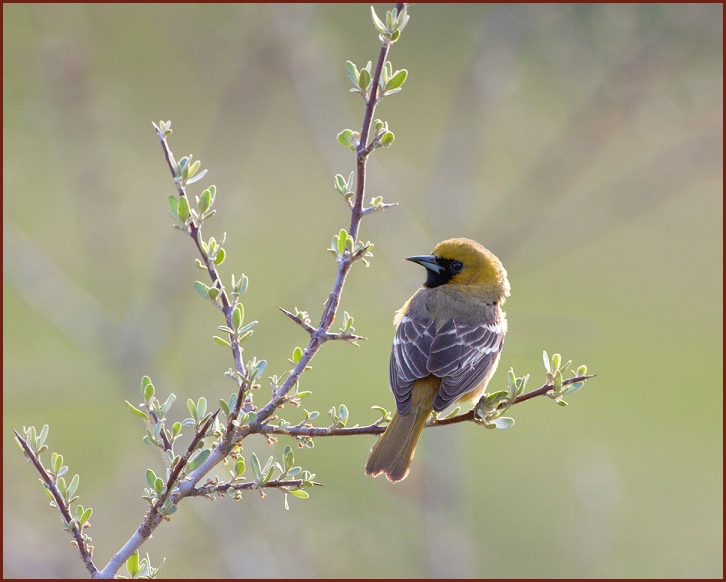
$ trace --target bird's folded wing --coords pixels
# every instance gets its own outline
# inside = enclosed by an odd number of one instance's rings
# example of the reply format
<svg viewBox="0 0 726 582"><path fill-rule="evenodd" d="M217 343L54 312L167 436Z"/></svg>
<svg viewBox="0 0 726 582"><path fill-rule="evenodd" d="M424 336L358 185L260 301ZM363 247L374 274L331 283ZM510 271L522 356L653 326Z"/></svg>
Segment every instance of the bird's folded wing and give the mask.
<svg viewBox="0 0 726 582"><path fill-rule="evenodd" d="M455 319L447 320L438 330L434 321L428 318L407 316L403 318L397 330L391 355L389 370L390 382L400 414L405 414L411 408L411 392L414 381L432 374L443 379L433 403L434 410L439 412L463 395L477 387L491 370L502 348L504 333L501 325L472 320L462 322Z"/></svg>

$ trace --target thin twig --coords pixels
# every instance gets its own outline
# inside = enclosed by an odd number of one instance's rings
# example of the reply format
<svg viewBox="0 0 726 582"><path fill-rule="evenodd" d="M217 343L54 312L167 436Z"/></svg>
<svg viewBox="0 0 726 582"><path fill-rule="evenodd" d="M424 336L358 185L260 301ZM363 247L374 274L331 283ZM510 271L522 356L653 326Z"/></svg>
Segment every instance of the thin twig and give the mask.
<svg viewBox="0 0 726 582"><path fill-rule="evenodd" d="M475 411L476 407L465 413L451 417L442 419L434 419L429 421L426 426L442 426L469 421L476 421ZM539 396L544 396L554 388L552 384L546 384L539 388L517 397L512 404L512 406ZM595 377L595 375L583 375L563 380L563 385L568 385Z"/></svg>
<svg viewBox="0 0 726 582"><path fill-rule="evenodd" d="M291 319L300 326L311 335L316 331L316 328L307 321L302 320L301 318L294 314L288 311L281 307L278 307L285 315Z"/></svg>
<svg viewBox="0 0 726 582"><path fill-rule="evenodd" d="M372 150L372 142L368 142L369 133L376 106L378 102L377 93L381 75L391 44L387 39L383 41L374 75L371 82L370 94L366 104L366 110L360 136L360 142L357 149L357 175L355 200L352 208L349 234L356 241L363 212L363 204L366 182L366 166L368 157Z"/></svg>
<svg viewBox="0 0 726 582"><path fill-rule="evenodd" d="M206 485L193 489L188 496L205 496L217 493L224 493L228 490L238 491L268 488L284 488L289 487L297 489L302 489L306 481L301 479L293 480L276 480L272 480L262 484L258 484L254 482L234 483L230 483L215 485ZM313 481L307 481L314 486L324 487L324 484Z"/></svg>
<svg viewBox="0 0 726 582"><path fill-rule="evenodd" d="M384 433L385 427L375 423L367 426L341 427L330 427L294 426L282 427L274 425L268 424L263 425L259 432L263 434L274 434L295 437L299 437L303 436L308 437L345 436L363 435L367 434L374 435Z"/></svg>
<svg viewBox="0 0 726 582"><path fill-rule="evenodd" d="M96 576L98 571L92 559L92 550L84 543L83 536L76 524L70 513L70 508L66 505L65 501L59 491L55 482L48 473L37 456L33 452L25 440L14 430L15 437L22 447L29 459L41 476L44 485L52 495L55 501L56 506L65 520L79 550L80 556L91 576Z"/></svg>

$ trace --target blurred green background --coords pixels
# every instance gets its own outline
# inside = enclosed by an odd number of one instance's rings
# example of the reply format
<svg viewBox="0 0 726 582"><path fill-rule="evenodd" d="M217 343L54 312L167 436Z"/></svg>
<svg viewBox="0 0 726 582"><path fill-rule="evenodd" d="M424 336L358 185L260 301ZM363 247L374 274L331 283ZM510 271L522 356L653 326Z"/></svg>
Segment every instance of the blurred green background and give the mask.
<svg viewBox="0 0 726 582"><path fill-rule="evenodd" d="M314 450L298 450L296 460L327 485L285 511L279 493L249 494L242 502L191 500L142 547L168 577L721 577L723 573L722 355L723 5L417 5L390 57L394 67L410 71L403 92L383 101L377 112L397 135L393 148L375 153L370 164L368 198L379 195L401 206L365 220L360 236L375 242L373 265L353 268L340 307L354 314L357 332L370 339L359 347L326 344L301 386L314 392L304 405L322 413L344 401L355 424L374 421L373 403L393 408L386 378L394 312L424 279L420 267L400 261L454 235L477 239L500 257L510 273L509 334L495 383L502 387L508 367L542 384L541 351L557 352L599 375L561 409L545 398L513 408L514 429L490 432L469 424L425 432L409 479L396 486L362 473L373 437L318 439ZM306 308L316 321L332 283L336 264L324 249L350 216L333 187L333 174L351 171L354 157L334 139L340 129L361 127L362 101L349 93L343 63L375 60L380 46L366 5L3 5L3 185L4 577L79 577L86 573L30 467L12 442L12 428L50 423L49 444L81 478L81 503L94 508L91 531L99 568L127 540L143 518L145 470L163 466L123 401L139 402L139 379L148 373L161 394L177 393L173 420L186 416L185 399L205 395L212 404L233 391L223 373L232 363L228 352L210 340L221 316L195 294L194 245L171 227L166 198L174 189L150 120L172 119L175 155L194 154L210 172L201 185L217 184L217 216L205 226L206 237L227 234L224 277L245 272L251 280L244 302L248 319L261 320L244 354L268 359L268 372L280 374L305 335L276 309ZM285 440L272 449L252 438L245 450L279 454ZM284 409L292 422L301 411Z"/></svg>

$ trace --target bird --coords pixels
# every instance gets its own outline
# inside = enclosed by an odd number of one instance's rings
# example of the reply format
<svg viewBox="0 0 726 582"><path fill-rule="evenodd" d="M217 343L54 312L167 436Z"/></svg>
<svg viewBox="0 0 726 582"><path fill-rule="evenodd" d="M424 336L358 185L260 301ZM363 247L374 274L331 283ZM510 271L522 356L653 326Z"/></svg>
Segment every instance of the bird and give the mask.
<svg viewBox="0 0 726 582"><path fill-rule="evenodd" d="M427 420L432 412L440 412L452 404L476 404L483 394L498 365L507 329L506 315L501 308L510 294L510 286L505 268L497 257L478 242L465 238L452 238L437 244L430 255L411 256L406 259L426 268L426 281L394 316L395 334L389 362L389 381L396 403L396 410L384 433L373 446L365 467L366 474L375 477L383 473L389 481L395 483L407 478L417 444Z"/></svg>

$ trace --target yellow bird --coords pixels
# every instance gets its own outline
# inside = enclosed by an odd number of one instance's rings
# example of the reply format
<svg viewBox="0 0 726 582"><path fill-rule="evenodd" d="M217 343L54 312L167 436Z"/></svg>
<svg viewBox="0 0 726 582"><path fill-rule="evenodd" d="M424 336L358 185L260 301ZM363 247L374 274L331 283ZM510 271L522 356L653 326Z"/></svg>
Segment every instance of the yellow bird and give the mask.
<svg viewBox="0 0 726 582"><path fill-rule="evenodd" d="M459 404L475 404L482 395L498 364L507 328L506 316L501 307L511 292L506 271L498 258L479 243L465 238L454 238L442 242L435 247L432 254L406 258L427 268L427 279L421 288L396 312L394 323L397 327L389 364L389 378L397 409L385 432L373 447L366 465L366 474L374 476L384 473L390 482L400 482L408 475L416 446L431 411L440 412L455 402Z"/></svg>

